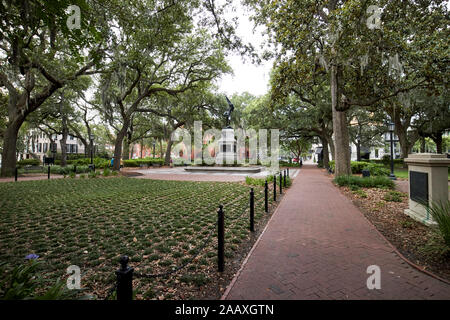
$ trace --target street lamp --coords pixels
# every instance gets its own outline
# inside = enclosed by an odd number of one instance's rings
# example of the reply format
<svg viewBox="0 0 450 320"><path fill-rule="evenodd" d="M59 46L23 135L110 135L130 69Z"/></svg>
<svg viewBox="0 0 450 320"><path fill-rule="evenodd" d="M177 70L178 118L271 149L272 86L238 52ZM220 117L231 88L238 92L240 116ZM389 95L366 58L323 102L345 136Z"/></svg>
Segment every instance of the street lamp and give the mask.
<svg viewBox="0 0 450 320"><path fill-rule="evenodd" d="M93 165L93 141L95 137L93 134L90 134L89 137L90 141L90 145L91 159L91 165Z"/></svg>
<svg viewBox="0 0 450 320"><path fill-rule="evenodd" d="M395 129L395 125L393 122L389 122L388 125L388 129L390 133L390 162L391 172L389 177L393 180L396 180L396 177L394 173L394 160L393 139L394 141L393 134Z"/></svg>

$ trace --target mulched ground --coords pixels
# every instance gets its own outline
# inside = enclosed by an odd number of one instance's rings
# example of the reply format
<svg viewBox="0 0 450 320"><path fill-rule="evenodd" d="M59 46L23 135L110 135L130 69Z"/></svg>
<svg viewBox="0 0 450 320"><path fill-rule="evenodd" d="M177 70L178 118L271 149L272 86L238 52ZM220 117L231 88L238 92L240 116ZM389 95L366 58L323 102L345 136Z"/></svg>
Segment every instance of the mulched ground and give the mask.
<svg viewBox="0 0 450 320"><path fill-rule="evenodd" d="M358 207L365 216L407 259L425 269L441 277L450 281L450 248L446 247L436 228L426 226L404 214L404 209L408 208L408 197L407 193L402 192L401 202L385 201L385 195L389 193L389 190L373 188L363 188L359 191L352 191L347 187L340 187L341 192L349 198Z"/></svg>

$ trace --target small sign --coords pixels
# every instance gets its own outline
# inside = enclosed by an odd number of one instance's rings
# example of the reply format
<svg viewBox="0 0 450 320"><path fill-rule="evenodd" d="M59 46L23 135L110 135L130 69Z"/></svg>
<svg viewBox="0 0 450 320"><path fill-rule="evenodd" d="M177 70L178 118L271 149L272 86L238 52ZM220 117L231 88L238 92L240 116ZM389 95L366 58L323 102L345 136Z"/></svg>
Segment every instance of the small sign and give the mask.
<svg viewBox="0 0 450 320"><path fill-rule="evenodd" d="M428 203L428 173L422 172L410 171L409 181L410 185L410 199L417 202L424 202Z"/></svg>

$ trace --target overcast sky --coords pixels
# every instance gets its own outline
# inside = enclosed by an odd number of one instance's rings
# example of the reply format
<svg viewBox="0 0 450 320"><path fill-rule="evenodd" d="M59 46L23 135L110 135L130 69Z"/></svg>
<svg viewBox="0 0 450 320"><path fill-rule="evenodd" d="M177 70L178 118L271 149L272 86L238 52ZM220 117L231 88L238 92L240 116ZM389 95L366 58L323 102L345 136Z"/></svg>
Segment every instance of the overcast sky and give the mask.
<svg viewBox="0 0 450 320"><path fill-rule="evenodd" d="M269 76L272 65L272 61L265 61L260 65L254 65L249 61L244 62L242 58L237 55L227 57L227 60L234 71L234 75L227 75L217 82L220 92L224 92L228 95L232 95L234 93L241 93L246 91L254 95L264 95L268 90ZM239 26L237 30L238 35L242 38L244 42L251 42L258 52L262 52L260 47L264 40L264 38L261 33L263 29L259 28L253 32L254 24L249 18L250 14L243 9L239 4L236 14L239 18ZM235 4L240 3L237 0Z"/></svg>

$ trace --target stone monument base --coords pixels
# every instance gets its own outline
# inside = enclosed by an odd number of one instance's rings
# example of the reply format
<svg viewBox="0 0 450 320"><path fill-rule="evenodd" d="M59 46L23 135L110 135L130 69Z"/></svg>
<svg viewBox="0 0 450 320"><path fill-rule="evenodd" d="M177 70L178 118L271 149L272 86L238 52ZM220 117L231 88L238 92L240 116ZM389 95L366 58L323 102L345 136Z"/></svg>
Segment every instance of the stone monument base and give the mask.
<svg viewBox="0 0 450 320"><path fill-rule="evenodd" d="M438 224L433 220L429 214L428 215L425 208L423 208L425 212L421 212L421 210L416 210L406 209L405 208L404 213L413 219L424 224L428 226L433 226Z"/></svg>
<svg viewBox="0 0 450 320"><path fill-rule="evenodd" d="M216 164L220 165L227 164L234 164L237 160L237 152L236 154L237 143L234 136L234 130L230 127L222 129L222 133L221 137L218 142L219 146L219 151L215 159Z"/></svg>

